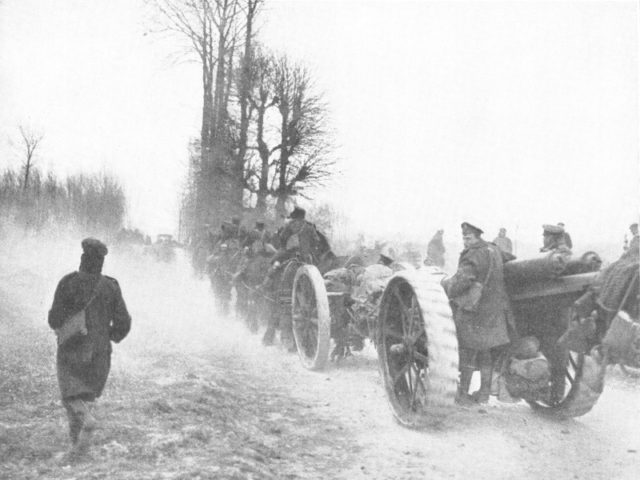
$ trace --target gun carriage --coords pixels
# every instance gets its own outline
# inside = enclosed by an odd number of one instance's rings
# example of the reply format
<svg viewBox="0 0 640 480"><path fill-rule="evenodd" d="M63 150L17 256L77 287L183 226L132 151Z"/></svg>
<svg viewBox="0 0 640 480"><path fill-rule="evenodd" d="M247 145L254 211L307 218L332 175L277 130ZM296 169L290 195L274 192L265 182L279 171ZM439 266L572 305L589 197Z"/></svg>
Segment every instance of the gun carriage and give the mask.
<svg viewBox="0 0 640 480"><path fill-rule="evenodd" d="M337 344L348 344L353 337L370 338L377 351L379 368L390 407L396 419L404 426L417 426L431 422L433 418L447 414L454 405L458 378L458 349L456 331L448 298L440 285L444 273L436 267L400 271L390 278L376 304L367 309L358 308L348 292L327 290L328 282L313 265L304 265L296 270L293 283L292 306L293 329L299 356L303 365L310 370L321 370L326 365L332 340ZM576 351L558 342L572 320L572 306L595 282L600 264L599 258L591 253L574 262L564 263L558 269L557 258L547 259L547 269L539 270L540 262L527 260L511 262L514 267L505 268L505 279L516 323L517 333L520 337L535 338L548 365L549 374L542 384L527 389L517 388L516 398L525 400L537 411L560 417L574 417L586 414L596 403L602 391L604 367L591 356L589 351ZM507 367L512 360L506 352L503 365ZM505 377L510 377L509 369L505 368Z"/></svg>

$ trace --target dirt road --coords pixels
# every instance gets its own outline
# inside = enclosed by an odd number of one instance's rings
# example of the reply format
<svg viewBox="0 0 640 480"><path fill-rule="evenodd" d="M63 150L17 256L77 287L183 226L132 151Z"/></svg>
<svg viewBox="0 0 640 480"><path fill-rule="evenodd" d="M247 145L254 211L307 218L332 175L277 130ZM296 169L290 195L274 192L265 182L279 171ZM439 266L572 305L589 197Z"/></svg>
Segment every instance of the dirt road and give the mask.
<svg viewBox="0 0 640 480"><path fill-rule="evenodd" d="M411 431L394 424L376 371L376 357L371 349L321 373L304 371L295 357L276 347L265 348L234 319L215 317L215 306L206 281L193 279L183 258L172 264L159 264L140 256L109 254L104 273L118 277L135 323L131 335L115 349L112 375L97 412L102 426L97 434L91 462L62 467L56 459L68 446L65 420L56 392L53 339L44 319L58 278L76 268L79 246L51 245L41 251L26 241L0 252L0 429L0 479L148 479L289 478L316 479L519 478L636 479L640 461L640 384L612 372L599 403L590 414L576 420L552 421L536 414L525 404L506 405L495 402L484 408L460 410L436 429ZM60 253L52 260L51 247Z"/></svg>

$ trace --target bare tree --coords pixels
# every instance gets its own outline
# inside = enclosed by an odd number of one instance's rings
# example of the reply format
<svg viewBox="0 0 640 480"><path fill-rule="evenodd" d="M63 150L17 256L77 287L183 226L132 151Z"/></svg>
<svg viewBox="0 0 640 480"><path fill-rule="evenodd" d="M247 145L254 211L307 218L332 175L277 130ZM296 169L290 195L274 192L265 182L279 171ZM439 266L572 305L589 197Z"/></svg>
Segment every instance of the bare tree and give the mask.
<svg viewBox="0 0 640 480"><path fill-rule="evenodd" d="M28 187L30 175L31 174L35 159L35 152L44 137L44 133L37 132L31 128L20 124L19 129L23 146L24 159L22 168L24 173L23 182L23 190L26 191Z"/></svg>
<svg viewBox="0 0 640 480"><path fill-rule="evenodd" d="M250 148L257 151L258 158L249 162L245 175L245 181L248 189L257 195L256 208L260 215L265 215L267 206L267 199L271 192L269 187L270 171L275 163L272 158L275 148L268 146L267 130L267 112L278 104L278 99L276 95L273 81L275 69L275 58L271 55L263 53L260 49L256 48L254 54L251 73L251 86L248 98L251 107L255 113L255 144Z"/></svg>
<svg viewBox="0 0 640 480"><path fill-rule="evenodd" d="M242 172L237 172L236 164L244 165L245 151L234 150L233 124L229 111L234 61L238 45L245 31L245 41L252 39L253 22L261 0L151 0L161 15L161 21L167 30L177 33L187 40L202 66L203 103L200 142L200 154L202 158L196 184L195 200L198 222L211 221L217 212L229 204L238 203L237 208L241 208L242 190ZM247 128L248 118L241 118L240 132ZM240 194L233 194L240 187Z"/></svg>
<svg viewBox="0 0 640 480"><path fill-rule="evenodd" d="M232 175L237 183L236 194L240 196L235 201L242 203L242 197L245 186L245 172L247 161L249 126L254 106L251 102L251 91L253 82L255 61L253 44L254 40L254 22L260 6L263 0L246 0L243 6L245 22L244 30L245 34L244 43L244 51L240 63L239 73L236 78L238 102L240 118L237 144L232 169Z"/></svg>
<svg viewBox="0 0 640 480"><path fill-rule="evenodd" d="M273 190L276 198L276 211L279 215L284 214L286 202L297 195L305 196L303 190L309 187L321 185L330 175L334 161L330 158L331 140L326 124L327 109L321 94L315 92L310 72L305 66L293 62L284 54L277 59L273 80L275 93L278 99L278 111L280 115L279 142L272 150L279 152Z"/></svg>

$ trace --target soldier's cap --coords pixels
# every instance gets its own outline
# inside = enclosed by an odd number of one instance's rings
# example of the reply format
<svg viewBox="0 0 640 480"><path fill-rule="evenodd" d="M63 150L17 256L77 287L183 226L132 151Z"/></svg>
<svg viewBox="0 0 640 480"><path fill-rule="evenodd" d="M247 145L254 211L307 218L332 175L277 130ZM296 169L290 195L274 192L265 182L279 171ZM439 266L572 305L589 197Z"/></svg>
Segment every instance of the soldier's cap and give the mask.
<svg viewBox="0 0 640 480"><path fill-rule="evenodd" d="M546 234L554 235L558 235L564 233L564 229L562 226L556 225L544 224L543 227L543 232Z"/></svg>
<svg viewBox="0 0 640 480"><path fill-rule="evenodd" d="M90 237L83 239L81 245L82 249L85 254L89 256L102 257L106 256L108 252L108 248L104 243L97 239Z"/></svg>
<svg viewBox="0 0 640 480"><path fill-rule="evenodd" d="M303 209L299 207L294 207L288 218L293 219L304 219L306 215L306 211Z"/></svg>
<svg viewBox="0 0 640 480"><path fill-rule="evenodd" d="M255 221L255 228L258 229L263 229L265 227L265 223L261 221L257 221L256 223Z"/></svg>
<svg viewBox="0 0 640 480"><path fill-rule="evenodd" d="M232 217L231 222L231 224L235 226L239 226L240 224L240 218L238 217Z"/></svg>
<svg viewBox="0 0 640 480"><path fill-rule="evenodd" d="M462 233L465 234L471 233L479 236L480 235L484 233L484 231L480 228L468 222L463 222L461 225Z"/></svg>

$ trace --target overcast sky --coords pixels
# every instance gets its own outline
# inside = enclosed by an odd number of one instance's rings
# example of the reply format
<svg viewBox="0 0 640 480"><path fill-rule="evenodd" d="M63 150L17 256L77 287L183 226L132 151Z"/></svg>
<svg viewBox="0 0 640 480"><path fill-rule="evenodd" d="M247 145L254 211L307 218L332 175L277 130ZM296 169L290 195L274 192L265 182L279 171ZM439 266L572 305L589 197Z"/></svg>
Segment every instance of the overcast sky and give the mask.
<svg viewBox="0 0 640 480"><path fill-rule="evenodd" d="M262 16L261 41L306 62L315 72L318 86L325 91L332 113L342 175L318 197L335 205L349 217L351 229L427 239L440 226L457 238L461 220L479 221L491 239L502 225L523 239L538 242L542 223L566 222L579 246L581 240L621 242L629 224L637 217L640 180L638 102L638 8L636 2L530 2L268 1ZM153 233L176 230L178 190L184 176L188 138L198 134L200 117L200 78L197 64L167 60L176 46L146 33L150 27L141 0L2 0L0 7L0 150L3 160L10 157L11 147L6 140L18 123L30 122L45 131L40 160L42 166L64 172L106 169L120 176L128 190L131 223Z"/></svg>

